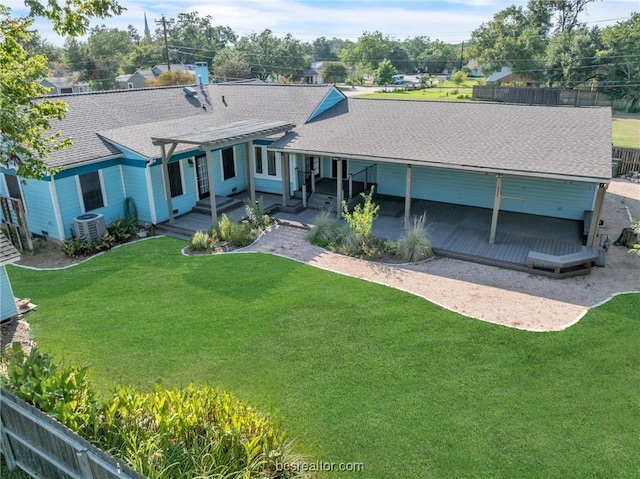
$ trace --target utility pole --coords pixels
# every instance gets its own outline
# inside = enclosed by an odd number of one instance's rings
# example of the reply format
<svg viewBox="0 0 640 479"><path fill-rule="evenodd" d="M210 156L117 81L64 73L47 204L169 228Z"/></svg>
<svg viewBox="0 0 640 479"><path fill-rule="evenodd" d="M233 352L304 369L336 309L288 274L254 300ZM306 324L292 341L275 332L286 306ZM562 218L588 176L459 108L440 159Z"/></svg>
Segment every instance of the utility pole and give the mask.
<svg viewBox="0 0 640 479"><path fill-rule="evenodd" d="M464 44L464 40L462 43L460 59L460 66L459 70L462 71L463 66L463 62Z"/></svg>
<svg viewBox="0 0 640 479"><path fill-rule="evenodd" d="M167 30L166 23L167 25L167 20L163 14L161 20L155 20L156 25L162 25L164 34L165 50L168 72L172 71L171 70L170 60L168 46Z"/></svg>

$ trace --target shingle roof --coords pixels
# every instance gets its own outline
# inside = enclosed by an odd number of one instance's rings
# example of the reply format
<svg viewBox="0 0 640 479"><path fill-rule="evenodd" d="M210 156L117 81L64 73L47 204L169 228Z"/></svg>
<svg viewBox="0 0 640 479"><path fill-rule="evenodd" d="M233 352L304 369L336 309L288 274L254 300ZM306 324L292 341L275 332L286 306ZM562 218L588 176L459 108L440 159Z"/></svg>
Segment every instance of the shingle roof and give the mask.
<svg viewBox="0 0 640 479"><path fill-rule="evenodd" d="M194 105L187 115L164 119L160 113L147 116L147 120L153 118L161 121L133 122L129 119L123 119L116 127L96 130L101 137L150 158L160 157L160 149L152 144L151 137L161 137L181 134L197 128L217 127L226 124L249 119L283 121L299 125L305 122L316 108L331 90L332 86L290 85L277 85L249 83L208 85L206 91L208 96L203 95L202 90L198 87L198 97L187 100L181 88L177 90L173 89L171 95L177 94L179 101ZM187 145L179 145L175 152L185 151L194 147ZM128 103L123 101L122 108L129 108ZM206 112L200 105L206 105ZM149 90L136 90L142 93Z"/></svg>
<svg viewBox="0 0 640 479"><path fill-rule="evenodd" d="M0 231L0 266L12 263L20 259L20 254L5 235Z"/></svg>
<svg viewBox="0 0 640 479"><path fill-rule="evenodd" d="M444 167L518 172L523 174L571 176L575 178L609 180L611 176L610 160L611 150L611 114L609 108L579 108L518 105L359 99L349 98L305 125L300 124L292 133L274 143L271 147L298 152L317 152L331 156L395 160Z"/></svg>

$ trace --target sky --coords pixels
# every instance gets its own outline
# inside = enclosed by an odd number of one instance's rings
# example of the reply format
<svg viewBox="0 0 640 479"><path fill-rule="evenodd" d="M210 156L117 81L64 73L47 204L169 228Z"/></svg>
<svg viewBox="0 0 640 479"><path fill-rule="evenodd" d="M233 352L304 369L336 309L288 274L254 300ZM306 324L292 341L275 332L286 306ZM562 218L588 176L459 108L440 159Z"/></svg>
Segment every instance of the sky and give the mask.
<svg viewBox="0 0 640 479"><path fill-rule="evenodd" d="M142 34L144 30L144 14L146 13L152 33L155 28L154 20L160 19L162 15L175 19L179 13L196 11L201 16L211 15L213 24L231 27L237 35L242 36L269 28L277 37L290 33L299 40L310 41L321 36L355 40L365 31L379 31L386 35L400 40L421 35L451 43L457 43L469 39L471 31L492 18L495 13L513 4L526 6L526 0L314 0L210 0L206 1L186 0L119 0L120 5L128 9L121 16L93 21L92 26L104 24L109 28L125 29L131 24ZM640 12L640 0L604 0L589 4L581 19L591 25L607 26L626 19L634 12ZM55 35L47 22L43 20L37 20L35 25L40 34L50 42L61 46L65 40ZM3 0L4 4L10 7L14 14L25 14L26 10L22 0Z"/></svg>

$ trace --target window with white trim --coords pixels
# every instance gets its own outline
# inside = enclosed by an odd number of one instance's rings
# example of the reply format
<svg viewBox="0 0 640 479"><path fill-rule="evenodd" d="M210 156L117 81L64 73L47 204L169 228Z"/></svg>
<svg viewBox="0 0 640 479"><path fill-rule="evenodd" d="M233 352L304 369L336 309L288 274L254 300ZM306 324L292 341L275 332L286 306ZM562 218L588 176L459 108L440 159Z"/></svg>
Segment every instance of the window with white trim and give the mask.
<svg viewBox="0 0 640 479"><path fill-rule="evenodd" d="M263 148L259 146L255 146L254 148L255 162L255 172L258 176L263 174Z"/></svg>
<svg viewBox="0 0 640 479"><path fill-rule="evenodd" d="M80 185L82 200L83 200L84 210L86 212L100 208L105 205L101 182L99 172L94 172L83 174L78 176Z"/></svg>
<svg viewBox="0 0 640 479"><path fill-rule="evenodd" d="M277 154L273 151L267 151L267 174L270 176L277 176L276 155Z"/></svg>

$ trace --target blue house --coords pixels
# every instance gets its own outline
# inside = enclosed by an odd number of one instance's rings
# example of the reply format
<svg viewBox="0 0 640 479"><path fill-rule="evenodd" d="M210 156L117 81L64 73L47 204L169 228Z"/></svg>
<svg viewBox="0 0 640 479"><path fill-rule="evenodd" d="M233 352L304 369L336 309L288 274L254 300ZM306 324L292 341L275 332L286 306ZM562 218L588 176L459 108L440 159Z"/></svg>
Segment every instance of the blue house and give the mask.
<svg viewBox="0 0 640 479"><path fill-rule="evenodd" d="M0 322L9 319L18 314L18 312L13 292L6 270L6 265L14 263L20 259L20 254L2 232L0 232Z"/></svg>
<svg viewBox="0 0 640 479"><path fill-rule="evenodd" d="M279 193L285 206L296 192L306 205L318 182L333 180L337 202L357 194L354 184L376 184L377 193L401 200L405 217L409 218L414 199L481 208L491 211L489 244L494 243L499 216L505 211L581 222L588 212L590 219L586 245L596 245L597 225L606 189L610 179L611 116L609 109L585 109L480 103L398 101L346 98L334 85L278 85L253 83L219 84L145 89L64 96L69 108L66 118L52 126L74 141L73 147L54 153L46 162L61 171L44 179L19 182L9 165L1 170L0 193L23 200L30 232L60 241L73 235L74 220L85 213L102 214L107 224L123 215L125 198L134 198L141 222L160 224L190 212L199 200L210 197L215 221L215 198L247 191L255 198L256 192Z"/></svg>

